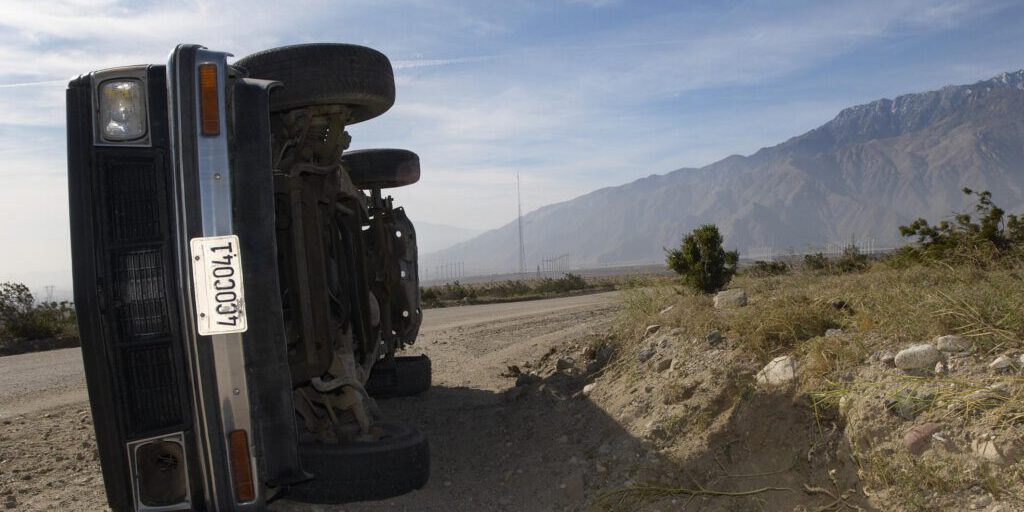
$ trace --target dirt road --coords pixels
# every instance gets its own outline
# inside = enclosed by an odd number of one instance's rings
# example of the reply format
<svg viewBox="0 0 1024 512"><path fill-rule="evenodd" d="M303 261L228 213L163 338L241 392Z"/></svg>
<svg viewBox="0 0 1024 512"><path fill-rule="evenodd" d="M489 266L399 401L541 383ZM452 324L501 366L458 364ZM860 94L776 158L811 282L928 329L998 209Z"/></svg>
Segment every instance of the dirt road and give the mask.
<svg viewBox="0 0 1024 512"><path fill-rule="evenodd" d="M375 510L444 511L511 510L521 511L574 510L581 506L588 486L604 471L593 459L596 452L631 450L635 443L608 415L585 400L572 400L555 392L511 398L504 391L515 386L515 379L501 376L510 365L526 366L541 359L551 348L585 344L604 335L618 307L614 292L551 300L427 310L420 338L411 354L425 353L433 359L435 388L420 397L381 401L381 408L389 418L410 422L429 435L432 453L432 477L425 489L384 502L326 507L280 501L273 508L284 511L366 511ZM94 449L78 349L70 349L0 358L0 498L14 504L15 510L48 510L53 509L102 510L104 501Z"/></svg>

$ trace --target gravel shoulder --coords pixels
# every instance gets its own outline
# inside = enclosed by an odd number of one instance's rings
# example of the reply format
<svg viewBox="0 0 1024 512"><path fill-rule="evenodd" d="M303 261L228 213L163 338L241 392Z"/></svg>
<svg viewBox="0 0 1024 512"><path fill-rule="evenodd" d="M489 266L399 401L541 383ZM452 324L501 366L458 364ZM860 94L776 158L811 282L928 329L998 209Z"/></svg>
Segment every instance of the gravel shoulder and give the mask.
<svg viewBox="0 0 1024 512"><path fill-rule="evenodd" d="M638 443L604 412L586 400L572 400L555 392L511 398L505 391L515 387L515 379L501 375L511 366L538 361L553 350L581 347L605 335L619 307L615 292L548 300L427 310L420 338L408 355L426 353L434 362L434 388L420 397L380 401L385 416L414 424L430 436L433 470L430 482L420 491L386 501L340 506L311 506L282 500L274 504L273 510L363 511L376 510L580 510L585 502L585 484L598 470L584 449L610 443L628 451L635 445L637 457L643 456ZM99 467L96 457L79 350L69 349L0 358L0 500L15 510L105 510Z"/></svg>

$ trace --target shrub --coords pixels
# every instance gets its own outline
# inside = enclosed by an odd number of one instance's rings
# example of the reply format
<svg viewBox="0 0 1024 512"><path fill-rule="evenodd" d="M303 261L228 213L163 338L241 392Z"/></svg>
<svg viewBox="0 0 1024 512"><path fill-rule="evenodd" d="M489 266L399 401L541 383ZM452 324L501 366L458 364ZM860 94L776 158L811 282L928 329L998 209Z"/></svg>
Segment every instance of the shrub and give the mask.
<svg viewBox="0 0 1024 512"><path fill-rule="evenodd" d="M829 266L829 260L823 253L819 252L817 253L805 255L803 261L805 269L812 270L826 270Z"/></svg>
<svg viewBox="0 0 1024 512"><path fill-rule="evenodd" d="M860 272L866 270L870 265L870 256L861 253L859 247L852 243L844 247L842 254L838 258L833 261L820 252L804 255L803 265L805 269L813 271L832 273L843 273Z"/></svg>
<svg viewBox="0 0 1024 512"><path fill-rule="evenodd" d="M24 284L9 282L0 283L0 321L7 324L32 311L34 304L34 298L29 289Z"/></svg>
<svg viewBox="0 0 1024 512"><path fill-rule="evenodd" d="M557 279L543 278L536 286L536 291L540 293L563 293L586 288L586 281L580 276L575 274L567 273L562 277Z"/></svg>
<svg viewBox="0 0 1024 512"><path fill-rule="evenodd" d="M36 305L32 294L23 283L0 282L0 323L6 336L32 340L67 335L75 335L75 325L76 319L73 305L68 302L52 302Z"/></svg>
<svg viewBox="0 0 1024 512"><path fill-rule="evenodd" d="M974 209L977 216L977 221L968 213L955 214L953 222L943 221L936 225L931 225L927 220L920 218L908 225L899 227L900 234L904 237L917 237L917 247L904 250L901 254L902 258L912 257L945 260L968 261L984 264L1011 254L1019 253L1024 243L1024 218L1013 215L1006 215L1005 211L993 204L990 191L977 192L965 187L962 192L977 199Z"/></svg>
<svg viewBox="0 0 1024 512"><path fill-rule="evenodd" d="M783 275L789 272L790 268L788 264L782 261L769 262L763 261L755 261L749 272L752 275L762 277L766 276Z"/></svg>
<svg viewBox="0 0 1024 512"><path fill-rule="evenodd" d="M708 294L721 289L728 283L736 272L739 255L737 251L725 251L722 246L722 238L717 227L711 223L700 227L684 237L679 249L667 250L667 261L669 268L681 275L685 284Z"/></svg>
<svg viewBox="0 0 1024 512"><path fill-rule="evenodd" d="M850 244L844 248L843 252L839 259L835 262L835 267L837 271L841 273L858 272L865 270L870 264L868 255L862 254L856 245Z"/></svg>

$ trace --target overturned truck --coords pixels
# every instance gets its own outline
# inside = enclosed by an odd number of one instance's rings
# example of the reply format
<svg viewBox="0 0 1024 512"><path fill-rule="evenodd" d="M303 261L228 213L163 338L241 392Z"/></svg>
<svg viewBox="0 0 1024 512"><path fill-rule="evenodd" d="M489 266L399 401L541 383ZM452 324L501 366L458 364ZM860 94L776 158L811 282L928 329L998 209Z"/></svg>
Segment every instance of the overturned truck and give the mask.
<svg viewBox="0 0 1024 512"><path fill-rule="evenodd" d="M74 284L88 389L108 502L114 511L261 510L281 496L309 502L336 503L398 495L425 485L429 472L428 440L413 428L383 420L374 398L421 393L430 387L430 361L425 357L402 357L395 354L415 341L421 321L415 230L404 210L382 191L415 183L420 175L419 158L410 151L391 149L351 151L346 126L382 115L394 104L394 78L389 59L373 49L345 44L307 44L266 50L229 63L229 54L194 45L177 46L166 65L140 65L90 72L71 81L67 91L68 157Z"/></svg>

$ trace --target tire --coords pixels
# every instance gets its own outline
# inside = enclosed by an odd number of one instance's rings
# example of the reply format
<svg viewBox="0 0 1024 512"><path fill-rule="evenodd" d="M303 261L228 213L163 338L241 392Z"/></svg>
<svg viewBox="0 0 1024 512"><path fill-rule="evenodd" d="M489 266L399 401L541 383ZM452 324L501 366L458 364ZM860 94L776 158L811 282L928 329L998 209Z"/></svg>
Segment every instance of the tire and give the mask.
<svg viewBox="0 0 1024 512"><path fill-rule="evenodd" d="M353 124L379 116L385 112L394 104L395 90L393 69L387 57L378 51L361 46L344 44L316 43L279 47L252 54L237 61L235 65L246 69L249 77L282 82L284 86L270 95L271 110L275 112L320 105L346 105L353 110L347 124Z"/></svg>
<svg viewBox="0 0 1024 512"><path fill-rule="evenodd" d="M382 362L374 366L365 387L369 395L375 398L390 398L412 396L418 395L429 390L431 386L432 368L430 359L425 355L395 357L393 366L384 366Z"/></svg>
<svg viewBox="0 0 1024 512"><path fill-rule="evenodd" d="M420 177L420 164L419 157L411 151L399 149L367 149L347 152L342 155L342 162L345 164L354 185L363 189L373 189L394 188L409 185L417 182Z"/></svg>
<svg viewBox="0 0 1024 512"><path fill-rule="evenodd" d="M291 487L287 498L307 503L326 504L338 504L356 501L377 500L398 496L423 487L428 482L430 470L429 444L424 434L408 426L393 423L377 422L388 434L378 442L357 442L340 445L331 445L315 443L300 443L299 453L304 469L315 476L312 480Z"/></svg>

